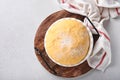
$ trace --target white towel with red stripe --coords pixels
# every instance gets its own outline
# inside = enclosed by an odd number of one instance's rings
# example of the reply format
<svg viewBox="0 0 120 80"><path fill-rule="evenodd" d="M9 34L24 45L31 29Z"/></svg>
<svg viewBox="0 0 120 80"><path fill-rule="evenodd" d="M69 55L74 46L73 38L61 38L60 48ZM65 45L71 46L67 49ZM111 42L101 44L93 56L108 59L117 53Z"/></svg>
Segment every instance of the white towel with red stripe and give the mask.
<svg viewBox="0 0 120 80"><path fill-rule="evenodd" d="M72 13L74 13L86 16L90 19L97 29L100 35L100 36L96 43L95 44L93 51L93 54L87 59L89 66L93 68L93 69L97 69L103 71L108 67L111 62L111 53L110 38L106 30L104 29L103 24L104 21L110 19L110 18L114 18L118 16L119 14L120 16L120 3L116 0L58 0L61 7L66 10ZM86 18L84 21L86 25L90 28L93 33L95 34L94 28L92 26Z"/></svg>

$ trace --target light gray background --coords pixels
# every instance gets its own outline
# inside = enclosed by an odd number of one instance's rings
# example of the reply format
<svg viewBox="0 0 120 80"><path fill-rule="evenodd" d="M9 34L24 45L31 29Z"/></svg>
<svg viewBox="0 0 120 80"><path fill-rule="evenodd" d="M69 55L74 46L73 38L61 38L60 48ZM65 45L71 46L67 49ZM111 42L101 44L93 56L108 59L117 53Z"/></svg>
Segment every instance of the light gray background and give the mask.
<svg viewBox="0 0 120 80"><path fill-rule="evenodd" d="M57 0L0 0L0 80L119 80L120 78L120 33L119 35L120 29L120 17L119 17L116 19L110 19L112 20L106 22L105 25L105 26L109 33L111 38L112 56L112 62L108 69L104 72L93 70L82 76L74 78L65 78L57 77L47 72L41 65L38 61L34 53L34 39L36 31L40 23L41 22L50 14L59 10L60 10L59 6L58 5Z"/></svg>

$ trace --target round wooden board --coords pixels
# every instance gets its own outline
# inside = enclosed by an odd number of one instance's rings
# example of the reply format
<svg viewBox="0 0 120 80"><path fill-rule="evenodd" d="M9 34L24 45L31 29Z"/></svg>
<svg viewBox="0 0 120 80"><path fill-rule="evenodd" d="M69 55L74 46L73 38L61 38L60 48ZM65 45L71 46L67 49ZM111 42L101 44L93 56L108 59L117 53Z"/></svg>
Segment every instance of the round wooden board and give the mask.
<svg viewBox="0 0 120 80"><path fill-rule="evenodd" d="M57 20L65 17L69 17L76 18L83 21L85 17L83 16L79 16L81 15L71 13L64 10L63 10L56 12L47 17L41 24L38 29L36 34L34 42L35 52L37 57L40 62L45 68L47 70L51 73L58 76L65 77L74 77L82 75L86 73L92 69L88 64L87 61L86 61L80 65L73 67L63 67L56 64L47 56L44 46L44 40L45 34L50 25Z"/></svg>

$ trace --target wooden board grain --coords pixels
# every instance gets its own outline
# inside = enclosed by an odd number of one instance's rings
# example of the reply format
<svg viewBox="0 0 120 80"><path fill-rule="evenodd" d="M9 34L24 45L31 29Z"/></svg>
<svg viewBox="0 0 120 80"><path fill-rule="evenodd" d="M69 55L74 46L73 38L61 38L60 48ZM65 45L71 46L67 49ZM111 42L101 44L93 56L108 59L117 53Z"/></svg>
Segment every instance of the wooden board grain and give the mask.
<svg viewBox="0 0 120 80"><path fill-rule="evenodd" d="M74 77L79 76L86 73L92 69L88 64L86 60L84 63L74 67L64 67L56 64L50 59L46 53L44 46L44 40L45 34L50 25L57 20L62 18L69 17L76 18L83 21L85 17L83 16L79 16L81 15L71 13L64 10L62 10L57 12L56 12L47 17L41 24L38 29L36 33L34 42L35 52L37 57L40 62L45 68L47 70L51 73L58 76L65 77ZM98 38L94 36L95 40Z"/></svg>

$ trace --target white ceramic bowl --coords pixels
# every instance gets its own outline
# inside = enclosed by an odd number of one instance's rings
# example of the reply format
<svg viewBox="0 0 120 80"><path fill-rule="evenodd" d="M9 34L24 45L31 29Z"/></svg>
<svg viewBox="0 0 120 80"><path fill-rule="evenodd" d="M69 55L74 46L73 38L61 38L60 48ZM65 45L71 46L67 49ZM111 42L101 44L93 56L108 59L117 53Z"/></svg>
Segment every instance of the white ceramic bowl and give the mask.
<svg viewBox="0 0 120 80"><path fill-rule="evenodd" d="M49 55L46 49L46 45L45 40L46 42L46 34L47 36L48 32L46 32L44 42L44 46L47 54L50 59L57 64L61 66L68 67L73 67L81 64L87 60L90 56L92 52L93 46L93 37L91 32L89 28L87 27L86 26L82 21L75 18L71 18L67 17L68 18L63 18L56 21L49 27L47 31L51 28L51 26L61 20L66 19L72 19L77 21L83 24L86 28L88 32L90 39L90 44L89 48L88 53L84 59L78 63L73 65L64 65L57 62L49 56Z"/></svg>

